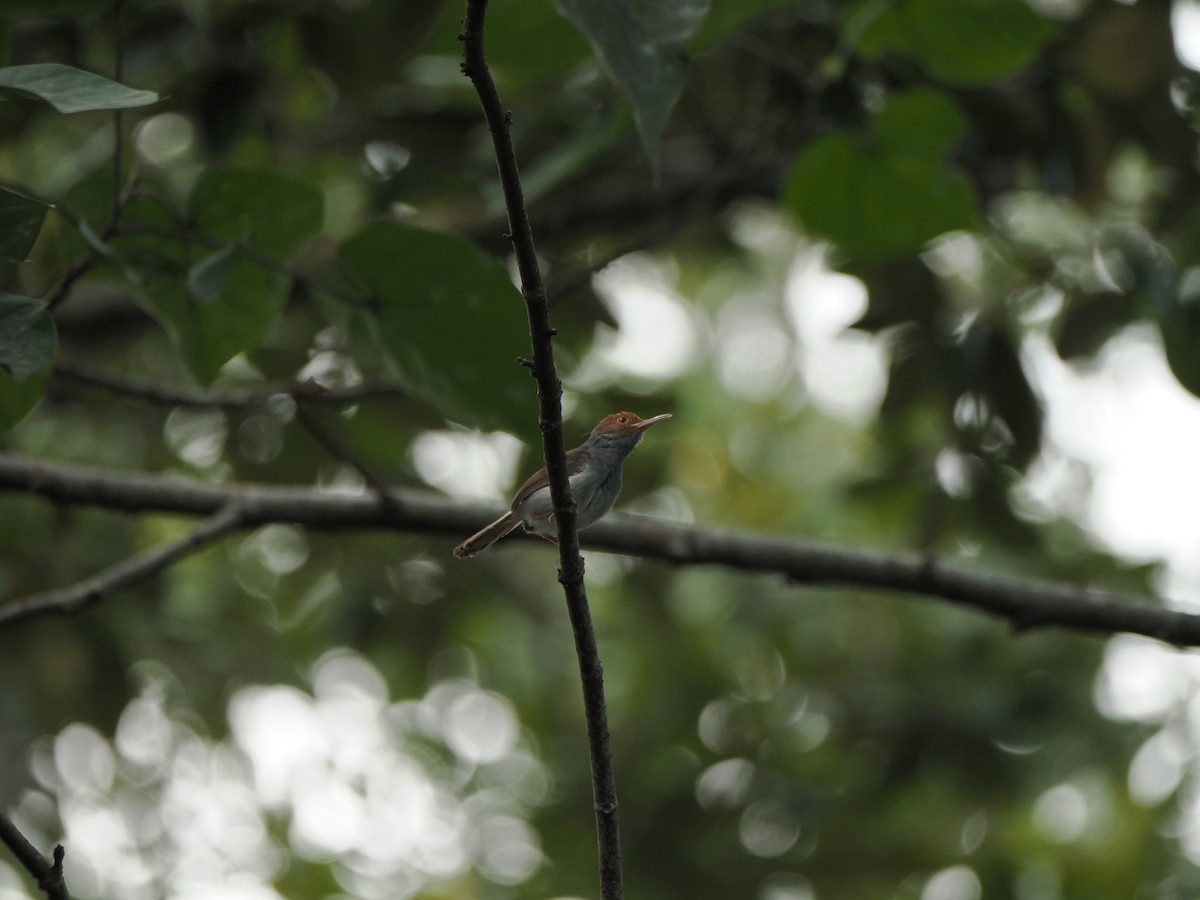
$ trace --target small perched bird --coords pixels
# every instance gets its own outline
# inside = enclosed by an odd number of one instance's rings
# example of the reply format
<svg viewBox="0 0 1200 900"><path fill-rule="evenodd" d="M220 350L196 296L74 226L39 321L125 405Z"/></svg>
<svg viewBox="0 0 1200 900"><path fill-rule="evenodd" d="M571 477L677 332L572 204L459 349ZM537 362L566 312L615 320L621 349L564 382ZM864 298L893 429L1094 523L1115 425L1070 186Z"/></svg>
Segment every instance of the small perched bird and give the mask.
<svg viewBox="0 0 1200 900"><path fill-rule="evenodd" d="M582 530L600 519L613 505L621 490L623 461L636 446L648 428L671 417L667 413L643 420L631 412L619 412L608 416L595 427L584 444L566 453L567 470L573 497L576 503L578 528ZM460 559L473 557L520 526L557 545L557 539L547 470L543 467L528 479L516 493L508 512L469 538L452 552Z"/></svg>

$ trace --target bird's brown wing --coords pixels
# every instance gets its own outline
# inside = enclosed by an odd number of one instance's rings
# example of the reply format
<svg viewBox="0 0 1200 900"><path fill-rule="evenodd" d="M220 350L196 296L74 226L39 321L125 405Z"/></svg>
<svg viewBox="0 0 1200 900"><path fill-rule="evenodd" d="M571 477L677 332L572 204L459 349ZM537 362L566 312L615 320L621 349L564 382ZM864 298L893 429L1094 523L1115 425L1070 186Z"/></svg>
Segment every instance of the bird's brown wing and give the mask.
<svg viewBox="0 0 1200 900"><path fill-rule="evenodd" d="M510 510L515 510L521 505L533 494L549 485L549 480L547 471L544 466L527 479L518 490L510 506ZM585 458L582 446L566 453L567 472L569 477L578 474L583 468Z"/></svg>

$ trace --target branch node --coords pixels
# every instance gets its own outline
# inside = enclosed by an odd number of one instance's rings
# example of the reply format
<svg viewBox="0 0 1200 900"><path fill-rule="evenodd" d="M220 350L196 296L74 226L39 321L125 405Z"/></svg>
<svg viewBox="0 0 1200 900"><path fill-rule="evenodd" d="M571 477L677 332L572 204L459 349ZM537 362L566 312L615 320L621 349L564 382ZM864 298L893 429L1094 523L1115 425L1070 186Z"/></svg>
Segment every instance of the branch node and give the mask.
<svg viewBox="0 0 1200 900"><path fill-rule="evenodd" d="M65 887L62 868L65 855L65 849L62 844L57 844L53 851L53 864L41 875L37 877L38 888L49 897L60 896Z"/></svg>

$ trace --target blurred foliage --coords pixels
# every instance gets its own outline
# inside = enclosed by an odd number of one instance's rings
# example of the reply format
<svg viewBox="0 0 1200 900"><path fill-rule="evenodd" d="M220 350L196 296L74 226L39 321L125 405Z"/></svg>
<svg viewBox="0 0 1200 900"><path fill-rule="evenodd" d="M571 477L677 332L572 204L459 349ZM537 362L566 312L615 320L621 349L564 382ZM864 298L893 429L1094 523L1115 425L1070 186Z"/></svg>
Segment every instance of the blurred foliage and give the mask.
<svg viewBox="0 0 1200 900"><path fill-rule="evenodd" d="M1181 385L1200 394L1196 138L1200 79L1175 58L1169 2L970 0L619 3L642 31L584 37L546 0L490 3L487 49L511 116L553 307L571 437L616 408L675 415L628 463L623 504L641 512L866 546L938 552L987 569L1146 592L1156 573L1099 553L1080 528L1013 499L1044 451L1042 406L1021 357L1032 336L1081 361L1131 324L1153 323ZM350 404L321 418L378 475L394 483L502 496L538 461L536 402L517 357L527 351L488 135L459 61L460 4L407 0L127 0L119 9L89 0L0 2L5 65L69 67L94 103L70 115L14 93L0 107L0 419L8 452L119 469L361 491L362 476L306 432L287 397L254 407L170 408L52 374L54 358L151 385L233 391L266 383L399 383L405 395ZM590 896L595 881L589 776L572 645L550 552L527 544L502 546L467 564L450 559L452 539L414 534L310 533L274 524L208 549L79 617L0 631L0 800L42 846L66 835L69 883L77 896L179 896L203 883L216 895L476 898ZM588 571L608 685L629 894L641 898L1122 900L1196 895L1196 828L1181 774L1149 794L1126 783L1180 723L1097 711L1104 642L1064 633L1026 634L939 604L588 554ZM169 516L127 516L0 497L0 595L14 597L75 581L187 529ZM612 56L649 35L663 54L647 71ZM616 260L637 276L609 294L593 271ZM109 107L147 98L158 102L122 111L119 157ZM121 33L123 88L97 78L115 72L114 28ZM285 759L255 757L273 736L296 751ZM34 890L0 864L0 892ZM514 444L471 431L498 427L526 442Z"/></svg>

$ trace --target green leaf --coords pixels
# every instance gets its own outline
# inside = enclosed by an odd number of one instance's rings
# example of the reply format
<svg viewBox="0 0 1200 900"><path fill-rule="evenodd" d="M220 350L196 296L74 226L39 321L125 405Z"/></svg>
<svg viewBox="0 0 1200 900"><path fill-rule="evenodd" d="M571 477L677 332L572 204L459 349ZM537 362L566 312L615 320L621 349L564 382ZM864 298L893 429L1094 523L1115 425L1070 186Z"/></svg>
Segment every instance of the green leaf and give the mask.
<svg viewBox="0 0 1200 900"><path fill-rule="evenodd" d="M612 78L633 109L636 124L645 152L657 167L659 143L671 113L685 86L686 44L702 23L709 10L709 0L555 0L559 11L587 37Z"/></svg>
<svg viewBox="0 0 1200 900"><path fill-rule="evenodd" d="M210 383L224 364L236 355L256 349L285 305L290 278L251 260L247 254L230 250L227 259L216 258L222 253L201 255L197 247L182 247L183 256L160 257L160 261L183 263L187 275L169 268L146 282L143 296L177 344L190 370L203 383ZM320 229L323 221L323 199L318 189L267 171L212 169L204 173L194 186L189 202L189 217L198 231L236 244L244 238L244 245L282 262L298 251L305 240Z"/></svg>
<svg viewBox="0 0 1200 900"><path fill-rule="evenodd" d="M6 189L0 189L0 259L18 263L26 261L37 239L47 211L50 207L45 203Z"/></svg>
<svg viewBox="0 0 1200 900"><path fill-rule="evenodd" d="M170 193L161 185L146 184L148 190L132 198L122 211L122 225L163 230L163 234L116 234L104 244L112 256L94 267L89 277L119 279L157 319L173 340L190 371L203 383L209 383L231 357L256 349L286 304L289 276L254 261L248 249L281 263L289 259L323 225L323 196L313 186L269 172L237 169L209 169L195 183L186 210L170 209ZM71 188L63 202L88 222L106 221L111 209L111 175L99 171ZM188 220L196 231L235 246L226 260L208 247L175 235L180 220ZM85 236L73 231L64 233L60 254L67 261L89 251L101 253Z"/></svg>
<svg viewBox="0 0 1200 900"><path fill-rule="evenodd" d="M348 274L363 284L378 301L382 336L408 389L450 419L475 427L521 431L531 410L531 387L524 369L515 360L530 347L522 300L503 264L463 239L392 223L372 224L341 246L340 258Z"/></svg>
<svg viewBox="0 0 1200 900"><path fill-rule="evenodd" d="M0 432L8 430L30 412L43 394L55 354L56 338L53 320L44 303L27 297L0 294Z"/></svg>
<svg viewBox="0 0 1200 900"><path fill-rule="evenodd" d="M947 164L944 158L962 132L965 120L943 97L929 90L894 97L877 118L870 141L857 141L835 134L815 140L798 156L785 190L785 204L799 217L807 229L863 259L881 259L919 250L925 243L944 232L975 227L977 220L973 192L966 176Z"/></svg>
<svg viewBox="0 0 1200 900"><path fill-rule="evenodd" d="M68 66L55 63L46 63L0 68L0 88L41 99L62 113L122 109L147 105L158 101L158 95L150 91L132 89L98 75Z"/></svg>
<svg viewBox="0 0 1200 900"><path fill-rule="evenodd" d="M283 259L295 253L306 239L322 227L324 214L322 193L309 184L266 171L241 169L210 169L203 174L194 187L189 203L189 211L198 228L211 235L231 241L247 236L249 246L270 256Z"/></svg>
<svg viewBox="0 0 1200 900"><path fill-rule="evenodd" d="M939 158L950 153L962 137L968 122L955 105L943 95L932 89L916 89L889 97L887 104L877 115L874 124L874 133L880 142L890 153Z"/></svg>
<svg viewBox="0 0 1200 900"><path fill-rule="evenodd" d="M187 278L187 288L192 297L201 303L212 303L221 295L227 286L233 272L236 252L238 248L236 243L230 242L220 249L202 259L189 270Z"/></svg>
<svg viewBox="0 0 1200 900"><path fill-rule="evenodd" d="M36 405L43 395L46 383L50 373L48 369L29 378L23 383L19 383L5 373L0 372L0 433L10 429L21 421Z"/></svg>
<svg viewBox="0 0 1200 900"><path fill-rule="evenodd" d="M992 82L1012 75L1024 68L1058 32L1053 23L1039 15L1023 0L905 0L888 5L876 0L861 0L849 9L845 18L845 32L858 35L853 48L866 58L877 58L890 50L911 57L938 78L960 84L976 85Z"/></svg>
<svg viewBox="0 0 1200 900"><path fill-rule="evenodd" d="M57 230L56 257L63 266L91 252L98 258L86 278L125 280L125 274L136 273L135 284L162 277L183 277L189 264L188 247L182 243L155 236L121 234L105 239L101 234L108 224L112 214L112 171L106 167L90 174L71 187L62 199L62 205L80 217L73 227ZM146 190L133 194L122 208L122 225L171 230L184 216L184 210L164 207L163 203L169 203L170 193L166 186L150 176L144 176L140 185Z"/></svg>
<svg viewBox="0 0 1200 900"><path fill-rule="evenodd" d="M47 369L53 361L56 341L53 320L45 304L36 299L0 293L0 369L18 383L23 383L33 375Z"/></svg>

